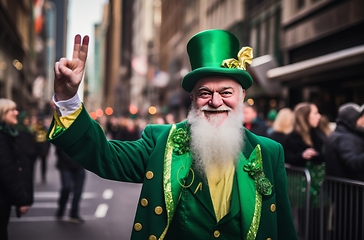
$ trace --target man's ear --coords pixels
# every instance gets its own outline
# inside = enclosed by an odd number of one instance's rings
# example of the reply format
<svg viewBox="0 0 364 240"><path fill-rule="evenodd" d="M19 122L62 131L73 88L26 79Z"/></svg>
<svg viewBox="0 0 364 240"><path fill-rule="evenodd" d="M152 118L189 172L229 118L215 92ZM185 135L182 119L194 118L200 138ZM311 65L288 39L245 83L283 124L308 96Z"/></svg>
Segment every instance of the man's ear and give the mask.
<svg viewBox="0 0 364 240"><path fill-rule="evenodd" d="M246 90L244 89L242 89L242 100L243 104L246 96Z"/></svg>

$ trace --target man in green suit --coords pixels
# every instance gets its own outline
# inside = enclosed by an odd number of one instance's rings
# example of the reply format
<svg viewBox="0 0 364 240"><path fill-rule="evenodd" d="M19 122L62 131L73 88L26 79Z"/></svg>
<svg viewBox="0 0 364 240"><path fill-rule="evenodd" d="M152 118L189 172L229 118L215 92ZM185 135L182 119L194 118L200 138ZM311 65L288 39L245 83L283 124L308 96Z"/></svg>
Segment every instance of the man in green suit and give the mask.
<svg viewBox="0 0 364 240"><path fill-rule="evenodd" d="M156 125L149 125L145 128L141 138L135 141L108 141L100 126L92 120L77 96L77 91L83 75L87 54L89 39L86 35L81 42L81 36L76 35L72 61L63 58L55 64L54 100L56 111L48 136L51 142L58 146L87 169L106 179L138 183L143 183L133 227L132 239L249 239L288 239L297 239L287 192L287 180L284 165L284 153L281 145L269 139L255 135L243 127L243 103L246 91L252 84L252 79L246 70L246 64L252 62L252 49L248 47L240 48L238 39L229 32L222 30L207 30L194 35L187 44L192 70L182 79L182 87L190 93L192 104L187 120L176 124Z"/></svg>

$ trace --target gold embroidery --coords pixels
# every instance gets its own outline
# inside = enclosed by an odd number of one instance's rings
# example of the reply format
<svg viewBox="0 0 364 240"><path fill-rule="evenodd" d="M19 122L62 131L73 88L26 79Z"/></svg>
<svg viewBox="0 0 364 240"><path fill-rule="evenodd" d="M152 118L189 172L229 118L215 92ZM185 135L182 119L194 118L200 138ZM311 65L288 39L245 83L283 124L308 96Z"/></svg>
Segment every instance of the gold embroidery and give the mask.
<svg viewBox="0 0 364 240"><path fill-rule="evenodd" d="M181 187L182 186L184 188L188 188L193 184L195 176L193 169L190 169L190 170L192 173L192 179L190 184L188 185L187 186L180 182L179 178L178 177L181 169L184 169L183 165L182 167L180 167L177 173L177 180Z"/></svg>
<svg viewBox="0 0 364 240"><path fill-rule="evenodd" d="M171 167L173 148L173 143L171 135L176 128L176 124L173 124L170 131L167 141L165 152L164 163L164 167L165 169L163 178L165 193L165 199L167 215L167 224L163 232L159 238L159 240L163 240L168 230L174 211L174 206L171 188Z"/></svg>
<svg viewBox="0 0 364 240"><path fill-rule="evenodd" d="M202 191L202 182L200 182L196 188L194 192L194 194L196 194L198 190Z"/></svg>

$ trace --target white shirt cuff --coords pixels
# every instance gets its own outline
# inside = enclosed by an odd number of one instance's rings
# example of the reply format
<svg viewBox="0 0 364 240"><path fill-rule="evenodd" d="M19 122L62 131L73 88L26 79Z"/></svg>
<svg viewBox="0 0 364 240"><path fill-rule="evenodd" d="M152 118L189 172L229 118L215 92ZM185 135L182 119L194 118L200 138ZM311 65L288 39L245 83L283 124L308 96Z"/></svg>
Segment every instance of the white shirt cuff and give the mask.
<svg viewBox="0 0 364 240"><path fill-rule="evenodd" d="M74 96L70 99L62 101L56 101L55 99L55 95L53 95L52 99L56 107L56 111L57 111L59 117L69 115L75 112L81 105L81 101L77 93L76 95Z"/></svg>

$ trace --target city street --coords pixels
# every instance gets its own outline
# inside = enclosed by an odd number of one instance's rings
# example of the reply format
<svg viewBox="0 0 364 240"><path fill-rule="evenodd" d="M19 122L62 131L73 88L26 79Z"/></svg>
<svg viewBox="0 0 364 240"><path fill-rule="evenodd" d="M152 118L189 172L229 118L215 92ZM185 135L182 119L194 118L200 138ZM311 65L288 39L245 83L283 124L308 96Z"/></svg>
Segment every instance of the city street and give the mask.
<svg viewBox="0 0 364 240"><path fill-rule="evenodd" d="M28 213L20 218L15 218L15 211L13 211L9 226L9 240L96 240L102 239L115 240L123 240L130 239L131 231L141 185L136 184L117 182L103 179L92 173L87 170L84 189L80 206L80 215L86 222L82 224L76 224L68 222L68 211L62 221L57 220L54 216L57 208L58 191L60 187L59 173L55 166L55 160L54 149L52 146L48 159L47 183L40 182L40 169L39 160L36 166L35 195L35 201ZM69 199L67 210L69 210L71 199Z"/></svg>

